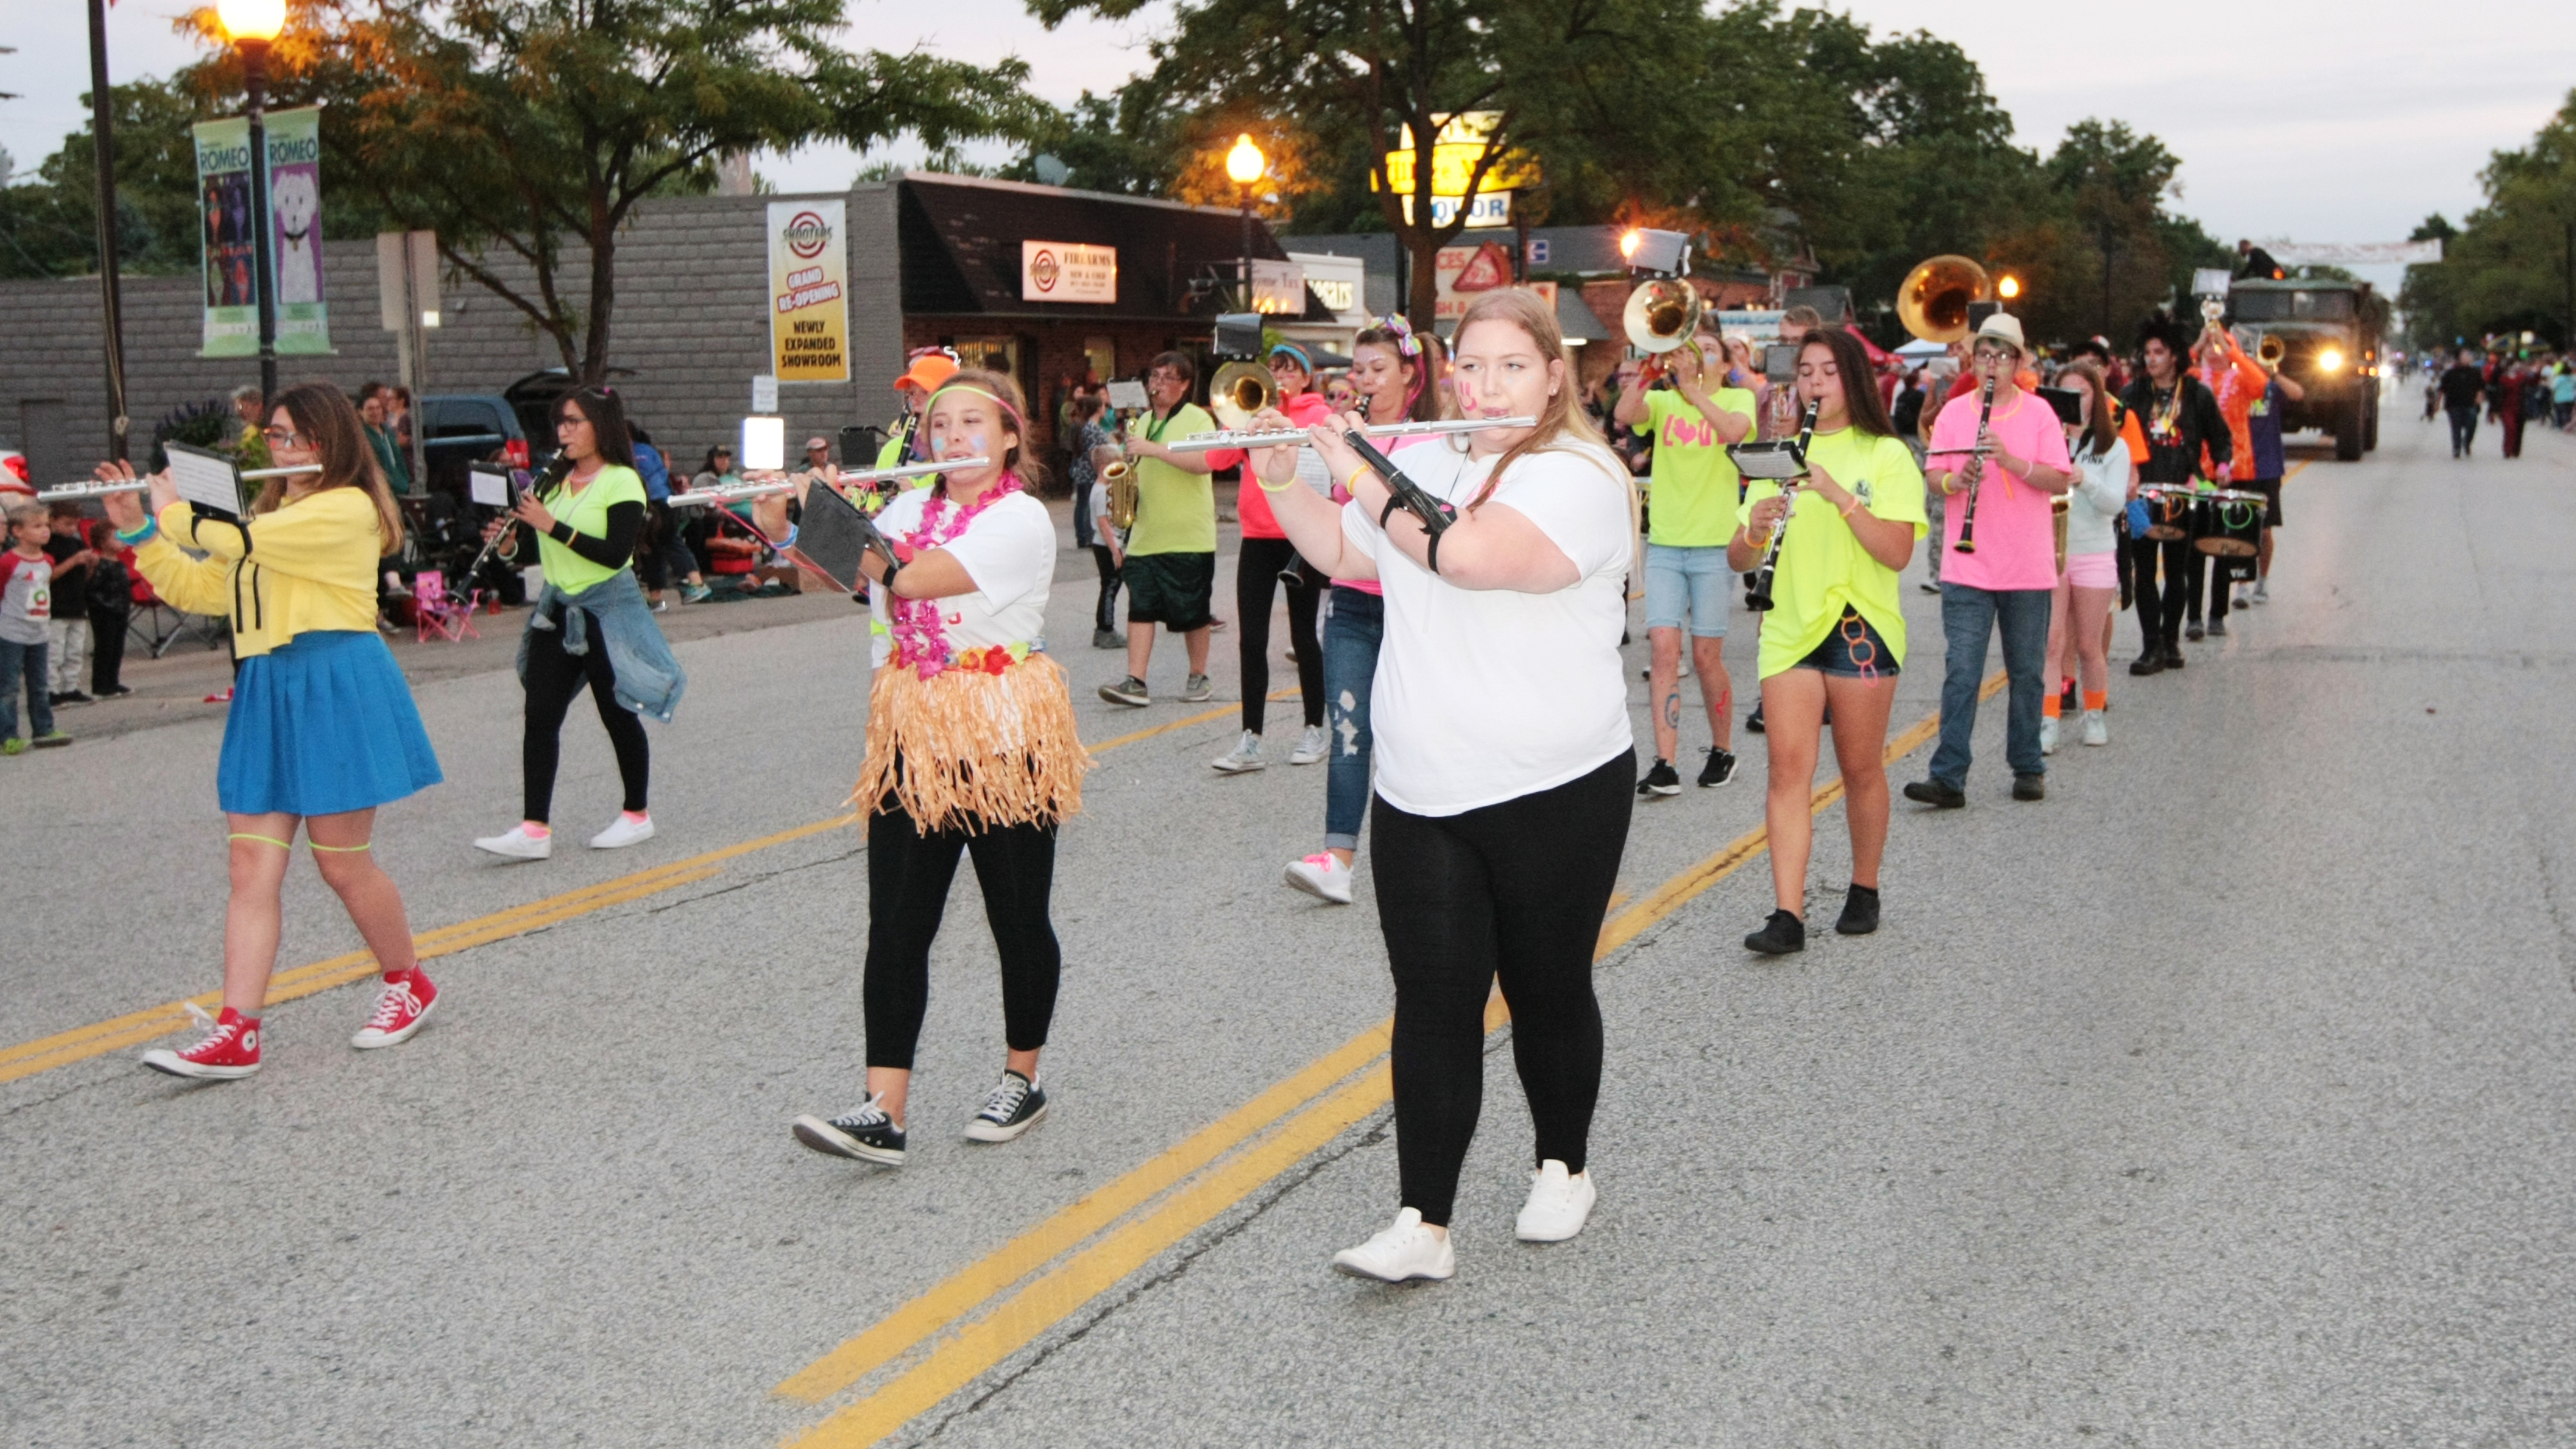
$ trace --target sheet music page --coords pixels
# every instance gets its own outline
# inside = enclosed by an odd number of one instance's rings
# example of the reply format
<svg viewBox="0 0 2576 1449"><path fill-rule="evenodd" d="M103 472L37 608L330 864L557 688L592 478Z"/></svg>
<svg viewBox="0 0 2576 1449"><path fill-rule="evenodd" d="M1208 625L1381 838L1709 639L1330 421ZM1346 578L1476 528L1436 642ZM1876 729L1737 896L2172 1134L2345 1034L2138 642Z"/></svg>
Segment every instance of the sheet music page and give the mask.
<svg viewBox="0 0 2576 1449"><path fill-rule="evenodd" d="M471 501L475 504L497 508L510 507L508 476L502 473L477 467L469 470L469 489Z"/></svg>
<svg viewBox="0 0 2576 1449"><path fill-rule="evenodd" d="M179 496L183 499L229 516L239 516L242 510L241 492L237 469L233 461L211 452L182 445L172 445L167 450L170 472Z"/></svg>

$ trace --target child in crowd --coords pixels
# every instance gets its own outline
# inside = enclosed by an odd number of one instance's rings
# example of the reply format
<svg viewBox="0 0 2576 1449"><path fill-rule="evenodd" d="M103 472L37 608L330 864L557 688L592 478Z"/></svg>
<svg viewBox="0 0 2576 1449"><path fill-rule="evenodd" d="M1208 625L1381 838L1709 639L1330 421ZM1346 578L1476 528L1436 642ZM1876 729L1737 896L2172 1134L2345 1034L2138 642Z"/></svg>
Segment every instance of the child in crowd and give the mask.
<svg viewBox="0 0 2576 1449"><path fill-rule="evenodd" d="M45 749L70 744L71 737L55 728L48 690L49 623L51 614L52 563L45 546L51 537L48 508L28 500L10 506L5 514L10 547L0 554L0 755L18 755L32 745ZM17 696L24 677L32 739L18 735Z"/></svg>
<svg viewBox="0 0 2576 1449"><path fill-rule="evenodd" d="M50 537L43 547L52 565L51 591L56 604L49 625L48 681L49 701L55 707L92 703L94 699L82 687L92 648L86 602L97 555L84 534L77 502L53 503L49 525Z"/></svg>
<svg viewBox="0 0 2576 1449"><path fill-rule="evenodd" d="M134 575L130 566L131 551L117 546L107 525L98 523L93 534L100 549L91 570L85 607L91 630L91 696L100 700L124 697L134 691L121 683L121 666L133 605Z"/></svg>

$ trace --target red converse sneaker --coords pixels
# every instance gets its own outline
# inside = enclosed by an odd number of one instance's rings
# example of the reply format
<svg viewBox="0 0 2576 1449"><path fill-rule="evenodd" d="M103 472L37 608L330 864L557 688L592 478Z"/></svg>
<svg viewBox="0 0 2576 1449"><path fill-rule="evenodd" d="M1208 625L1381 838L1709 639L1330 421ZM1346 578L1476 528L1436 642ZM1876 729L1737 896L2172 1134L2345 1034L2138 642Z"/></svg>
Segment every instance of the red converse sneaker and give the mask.
<svg viewBox="0 0 2576 1449"><path fill-rule="evenodd" d="M260 1068L261 1020L242 1016L227 1006L219 1017L207 1018L201 1008L189 1004L190 1013L209 1033L195 1045L177 1053L165 1048L150 1050L141 1058L145 1066L171 1075L199 1079L228 1080L250 1076Z"/></svg>
<svg viewBox="0 0 2576 1449"><path fill-rule="evenodd" d="M361 1050L393 1046L406 1040L418 1030L433 1008L438 996L437 989L417 967L399 977L386 977L370 1022L352 1037L352 1046Z"/></svg>

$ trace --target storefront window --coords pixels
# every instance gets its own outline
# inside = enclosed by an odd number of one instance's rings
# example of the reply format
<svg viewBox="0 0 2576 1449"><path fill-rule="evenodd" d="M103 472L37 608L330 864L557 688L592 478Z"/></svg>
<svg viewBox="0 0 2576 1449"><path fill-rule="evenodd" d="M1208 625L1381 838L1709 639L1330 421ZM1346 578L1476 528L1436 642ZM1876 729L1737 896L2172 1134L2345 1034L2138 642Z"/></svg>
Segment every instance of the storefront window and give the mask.
<svg viewBox="0 0 2576 1449"><path fill-rule="evenodd" d="M1116 365L1116 353L1113 339L1106 336L1094 336L1085 338L1084 349L1089 374L1093 378L1104 382L1119 377Z"/></svg>
<svg viewBox="0 0 2576 1449"><path fill-rule="evenodd" d="M1016 379L1020 377L1020 345L1018 339L1009 337L993 338L958 337L952 345L963 367L998 372Z"/></svg>

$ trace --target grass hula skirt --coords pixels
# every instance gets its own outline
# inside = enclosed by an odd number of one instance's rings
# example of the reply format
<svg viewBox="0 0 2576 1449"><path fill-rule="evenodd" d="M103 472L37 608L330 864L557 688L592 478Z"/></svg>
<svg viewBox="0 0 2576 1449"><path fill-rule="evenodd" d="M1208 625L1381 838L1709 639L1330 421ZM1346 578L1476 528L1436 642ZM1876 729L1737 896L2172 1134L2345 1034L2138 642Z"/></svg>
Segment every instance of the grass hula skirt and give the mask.
<svg viewBox="0 0 2576 1449"><path fill-rule="evenodd" d="M873 813L890 794L922 832L1060 822L1080 811L1082 778L1093 762L1079 741L1069 690L1061 671L1044 653L971 650L958 664L925 677L918 669L892 664L877 671L870 693L865 762L850 802Z"/></svg>

